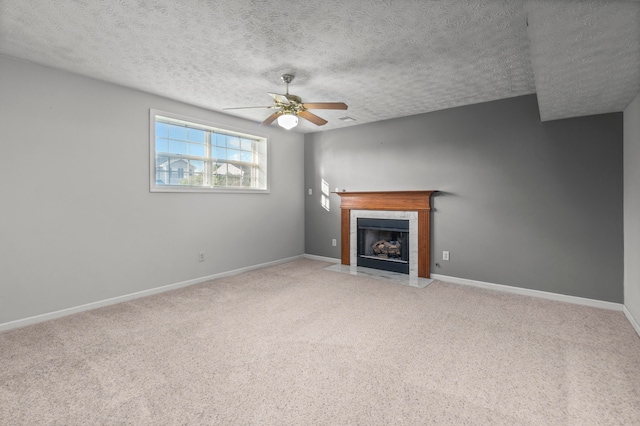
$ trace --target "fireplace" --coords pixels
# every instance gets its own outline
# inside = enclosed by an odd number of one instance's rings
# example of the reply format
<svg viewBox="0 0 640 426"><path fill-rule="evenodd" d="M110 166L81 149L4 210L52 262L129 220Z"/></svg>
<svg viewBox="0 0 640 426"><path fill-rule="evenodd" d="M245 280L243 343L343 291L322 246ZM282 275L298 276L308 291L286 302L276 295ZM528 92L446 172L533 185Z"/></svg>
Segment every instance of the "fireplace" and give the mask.
<svg viewBox="0 0 640 426"><path fill-rule="evenodd" d="M409 274L409 220L362 218L357 218L357 265L367 267L402 273Z"/></svg>
<svg viewBox="0 0 640 426"><path fill-rule="evenodd" d="M437 191L358 192L345 192L336 192L341 198L341 264L354 266L361 265L361 257L358 253L358 219L382 219L408 222L408 231L402 232L395 230L400 234L406 233L407 235L384 237L370 243L381 241L400 241L401 246L408 250L406 254L407 259L393 257L393 260L382 260L384 266L391 263L408 264L408 276L413 277L430 278L430 223L431 195ZM375 222L378 227L385 227L379 224L385 222ZM395 249L389 250L395 253Z"/></svg>

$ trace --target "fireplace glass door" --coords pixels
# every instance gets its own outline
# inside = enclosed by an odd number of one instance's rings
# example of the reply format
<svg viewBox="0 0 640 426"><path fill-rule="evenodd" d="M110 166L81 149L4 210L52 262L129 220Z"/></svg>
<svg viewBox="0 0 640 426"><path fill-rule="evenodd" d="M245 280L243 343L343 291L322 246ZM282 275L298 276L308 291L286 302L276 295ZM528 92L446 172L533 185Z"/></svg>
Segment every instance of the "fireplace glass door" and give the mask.
<svg viewBox="0 0 640 426"><path fill-rule="evenodd" d="M409 274L409 220L383 219L357 218L357 265L378 269Z"/></svg>

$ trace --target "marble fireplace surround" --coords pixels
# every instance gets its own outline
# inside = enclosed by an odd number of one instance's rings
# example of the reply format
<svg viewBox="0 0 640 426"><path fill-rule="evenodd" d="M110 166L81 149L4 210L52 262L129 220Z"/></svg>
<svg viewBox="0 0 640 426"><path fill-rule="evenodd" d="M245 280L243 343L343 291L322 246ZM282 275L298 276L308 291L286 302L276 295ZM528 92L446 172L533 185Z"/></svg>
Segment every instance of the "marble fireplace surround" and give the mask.
<svg viewBox="0 0 640 426"><path fill-rule="evenodd" d="M409 248L410 252L409 277L415 277L430 278L430 223L431 195L437 191L399 191L377 192L336 192L341 198L341 265L357 265L357 218L361 217L387 219L398 219L409 220Z"/></svg>

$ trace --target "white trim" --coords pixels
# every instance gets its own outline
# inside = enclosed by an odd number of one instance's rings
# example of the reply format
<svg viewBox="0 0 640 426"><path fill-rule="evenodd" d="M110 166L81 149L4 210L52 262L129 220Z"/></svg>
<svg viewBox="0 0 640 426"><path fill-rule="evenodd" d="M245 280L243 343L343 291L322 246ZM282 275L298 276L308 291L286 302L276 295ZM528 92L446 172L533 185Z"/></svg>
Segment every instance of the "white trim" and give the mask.
<svg viewBox="0 0 640 426"><path fill-rule="evenodd" d="M431 278L446 282L471 286L493 290L552 300L606 309L619 311L623 311L623 305L618 303L597 300L548 292L490 283L436 274L431 274Z"/></svg>
<svg viewBox="0 0 640 426"><path fill-rule="evenodd" d="M340 263L341 259L327 257L314 255L308 254L304 254L303 256L304 258L314 260L327 262L334 263Z"/></svg>
<svg viewBox="0 0 640 426"><path fill-rule="evenodd" d="M280 264L300 259L303 255L293 257L251 266L194 279L141 291L78 306L38 315L5 323L0 324L0 332L46 321L78 313L135 299L173 290L216 279L236 275L245 272L266 267Z"/></svg>
<svg viewBox="0 0 640 426"><path fill-rule="evenodd" d="M623 306L623 311L625 315L640 338L640 324L633 316L626 306Z"/></svg>

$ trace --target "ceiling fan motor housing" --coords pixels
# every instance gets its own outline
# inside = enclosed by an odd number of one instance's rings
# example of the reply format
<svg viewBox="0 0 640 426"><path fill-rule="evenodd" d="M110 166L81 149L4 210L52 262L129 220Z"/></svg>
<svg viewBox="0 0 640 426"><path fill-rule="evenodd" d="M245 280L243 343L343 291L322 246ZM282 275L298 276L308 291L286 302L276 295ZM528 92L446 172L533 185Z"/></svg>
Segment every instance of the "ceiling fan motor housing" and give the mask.
<svg viewBox="0 0 640 426"><path fill-rule="evenodd" d="M294 77L294 75L290 74L285 74L281 75L281 78L284 83L288 85L289 84L293 81Z"/></svg>

